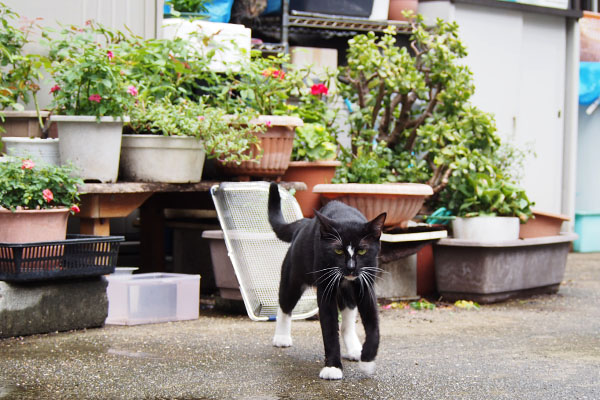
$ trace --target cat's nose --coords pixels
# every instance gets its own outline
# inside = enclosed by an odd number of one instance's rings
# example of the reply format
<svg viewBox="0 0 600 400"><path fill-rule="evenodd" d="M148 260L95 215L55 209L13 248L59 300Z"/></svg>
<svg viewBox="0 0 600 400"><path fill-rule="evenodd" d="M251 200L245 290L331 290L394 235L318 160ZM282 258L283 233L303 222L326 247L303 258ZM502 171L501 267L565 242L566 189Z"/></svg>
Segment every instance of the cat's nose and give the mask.
<svg viewBox="0 0 600 400"><path fill-rule="evenodd" d="M355 261L352 259L350 259L347 264L347 266L348 270L353 271L355 270L356 264L355 266Z"/></svg>

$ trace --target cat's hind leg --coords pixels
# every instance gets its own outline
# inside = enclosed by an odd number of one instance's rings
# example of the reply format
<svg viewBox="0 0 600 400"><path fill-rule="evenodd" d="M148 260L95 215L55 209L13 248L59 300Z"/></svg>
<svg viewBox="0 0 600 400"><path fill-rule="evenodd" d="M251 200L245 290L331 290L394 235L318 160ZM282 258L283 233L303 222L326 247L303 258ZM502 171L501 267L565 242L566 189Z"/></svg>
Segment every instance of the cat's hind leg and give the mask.
<svg viewBox="0 0 600 400"><path fill-rule="evenodd" d="M292 346L291 328L292 316L292 312L304 291L304 287L300 285L295 284L282 274L279 292L279 307L276 319L276 324L275 333L273 339L273 346L278 347L288 347ZM285 266L285 259L284 261L284 268Z"/></svg>

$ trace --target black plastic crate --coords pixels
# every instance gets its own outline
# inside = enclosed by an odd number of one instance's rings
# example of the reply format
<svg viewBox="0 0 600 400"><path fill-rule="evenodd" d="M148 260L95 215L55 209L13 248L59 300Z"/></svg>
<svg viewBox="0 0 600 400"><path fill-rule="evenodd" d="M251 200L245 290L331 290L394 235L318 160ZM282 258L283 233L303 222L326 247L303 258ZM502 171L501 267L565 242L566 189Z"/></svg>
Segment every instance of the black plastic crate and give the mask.
<svg viewBox="0 0 600 400"><path fill-rule="evenodd" d="M68 239L61 241L22 243L0 243L0 280L11 282L22 282L66 278L71 278L97 276L112 273L115 269L120 243L125 240L123 236L66 235Z"/></svg>

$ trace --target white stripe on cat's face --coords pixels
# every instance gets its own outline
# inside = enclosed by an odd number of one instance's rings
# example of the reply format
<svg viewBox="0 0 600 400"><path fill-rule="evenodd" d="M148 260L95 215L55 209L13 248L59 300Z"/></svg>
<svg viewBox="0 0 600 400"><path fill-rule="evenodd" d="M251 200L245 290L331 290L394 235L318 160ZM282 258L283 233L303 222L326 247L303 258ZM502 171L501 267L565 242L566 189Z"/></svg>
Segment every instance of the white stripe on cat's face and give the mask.
<svg viewBox="0 0 600 400"><path fill-rule="evenodd" d="M350 257L353 257L354 255L354 248L352 246L348 246L347 249L347 251Z"/></svg>

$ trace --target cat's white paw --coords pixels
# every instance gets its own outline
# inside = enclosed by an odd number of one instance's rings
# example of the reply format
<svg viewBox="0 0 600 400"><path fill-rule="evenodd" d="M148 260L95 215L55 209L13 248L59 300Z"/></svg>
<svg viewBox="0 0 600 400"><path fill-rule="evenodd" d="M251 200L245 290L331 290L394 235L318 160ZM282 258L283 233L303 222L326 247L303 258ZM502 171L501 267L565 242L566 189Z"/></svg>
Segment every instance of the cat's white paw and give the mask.
<svg viewBox="0 0 600 400"><path fill-rule="evenodd" d="M362 348L362 347L359 343L358 346L347 346L351 348L347 348L346 350L347 351L342 354L342 357L348 360L355 361L359 361L361 356Z"/></svg>
<svg viewBox="0 0 600 400"><path fill-rule="evenodd" d="M359 369L365 374L370 376L374 374L375 370L376 364L374 361L368 362L359 361Z"/></svg>
<svg viewBox="0 0 600 400"><path fill-rule="evenodd" d="M343 373L341 369L336 367L324 367L320 372L319 376L321 379L332 380L339 380L343 378Z"/></svg>
<svg viewBox="0 0 600 400"><path fill-rule="evenodd" d="M289 335L274 335L273 340L273 346L278 347L288 347L292 346L292 337Z"/></svg>

